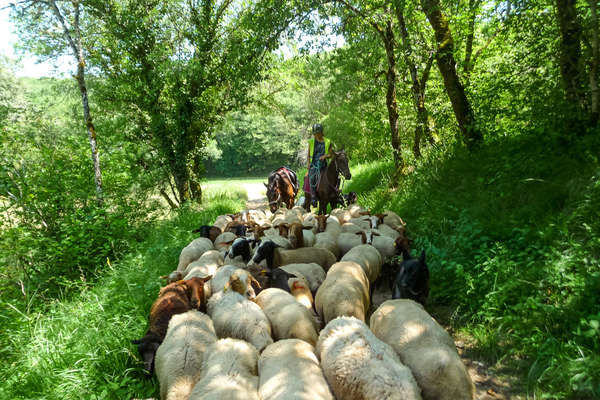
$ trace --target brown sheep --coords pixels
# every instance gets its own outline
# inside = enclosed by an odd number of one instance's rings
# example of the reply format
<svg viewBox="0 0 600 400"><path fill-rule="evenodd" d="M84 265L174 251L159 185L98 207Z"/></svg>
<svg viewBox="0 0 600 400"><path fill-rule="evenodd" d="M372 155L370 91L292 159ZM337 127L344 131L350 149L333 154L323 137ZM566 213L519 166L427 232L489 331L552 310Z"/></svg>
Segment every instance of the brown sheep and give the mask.
<svg viewBox="0 0 600 400"><path fill-rule="evenodd" d="M206 312L206 302L204 296L204 283L212 277L199 278L195 277L188 280L182 280L169 284L161 289L157 298L151 307L149 321L149 327L144 337L140 339L134 340L131 342L138 345L138 350L144 362L144 366L147 372L151 374L154 369L154 360L156 351L165 337L169 322L173 315L182 313L195 309Z"/></svg>

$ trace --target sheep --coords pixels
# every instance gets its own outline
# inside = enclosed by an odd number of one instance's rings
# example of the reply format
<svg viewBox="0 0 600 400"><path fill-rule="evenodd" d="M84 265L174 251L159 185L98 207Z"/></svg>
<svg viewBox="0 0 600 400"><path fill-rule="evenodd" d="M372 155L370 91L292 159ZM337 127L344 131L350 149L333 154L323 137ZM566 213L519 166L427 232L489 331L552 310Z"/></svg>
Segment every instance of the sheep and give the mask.
<svg viewBox="0 0 600 400"><path fill-rule="evenodd" d="M425 251L423 250L419 259L412 258L409 253L404 252L404 260L399 266L397 275L392 286L392 299L408 298L425 305L429 292L429 270L425 260Z"/></svg>
<svg viewBox="0 0 600 400"><path fill-rule="evenodd" d="M246 235L247 227L245 223L241 221L235 220L226 225L224 232L229 232L233 233L238 237Z"/></svg>
<svg viewBox="0 0 600 400"><path fill-rule="evenodd" d="M257 264L266 259L267 267L270 269L285 265L299 263L318 263L324 270L328 270L330 266L336 262L336 256L328 250L323 248L313 248L291 249L289 250L283 249L273 242L267 240L258 247L254 256L250 263Z"/></svg>
<svg viewBox="0 0 600 400"><path fill-rule="evenodd" d="M422 390L424 400L472 400L474 396L474 388L469 374L458 354L453 341L449 334L426 312L420 304L408 299L387 300L374 312L370 319L370 326L373 332L378 338L387 343L396 351L403 363L409 367Z"/></svg>
<svg viewBox="0 0 600 400"><path fill-rule="evenodd" d="M351 261L359 264L363 269L371 284L375 281L381 272L382 264L382 258L379 252L374 246L367 244L363 244L353 248L341 258L341 261Z"/></svg>
<svg viewBox="0 0 600 400"><path fill-rule="evenodd" d="M193 278L189 280L180 281L169 284L161 289L157 298L151 307L149 319L149 327L144 337L132 341L132 344L137 344L139 353L142 357L145 369L148 373L152 373L154 369L154 361L156 351L163 340L166 334L169 322L174 315L186 312L194 308L204 310L205 308L205 300L203 291L204 283L211 278Z"/></svg>
<svg viewBox="0 0 600 400"><path fill-rule="evenodd" d="M340 208L336 208L331 211L330 215L336 217L339 221L342 224L347 223L352 218L350 212L346 210Z"/></svg>
<svg viewBox="0 0 600 400"><path fill-rule="evenodd" d="M211 319L206 315L194 310L173 316L169 323L167 332L164 340L156 352L156 375L159 382L161 400L182 400L188 398L195 384L200 378L203 357L206 352L207 347L216 342L217 338Z"/></svg>
<svg viewBox="0 0 600 400"><path fill-rule="evenodd" d="M228 250L231 245L233 242L237 237L234 233L230 232L224 232L216 238L214 242L214 248L219 251L223 253Z"/></svg>
<svg viewBox="0 0 600 400"><path fill-rule="evenodd" d="M196 229L191 232L194 233L200 233L200 237L209 238L213 243L216 238L216 237L222 233L222 229L218 227L213 225L214 226L207 225L203 225Z"/></svg>
<svg viewBox="0 0 600 400"><path fill-rule="evenodd" d="M343 232L338 236L337 241L337 245L339 249L340 256L343 256L347 253L353 248L362 244L368 243L367 234L362 230L356 233Z"/></svg>
<svg viewBox="0 0 600 400"><path fill-rule="evenodd" d="M304 231L306 230L308 234L312 234L309 228L305 228L299 223L293 223L291 224L279 225L284 227L288 229L287 237L291 244L293 250L294 249L302 247L305 247L304 236Z"/></svg>
<svg viewBox="0 0 600 400"><path fill-rule="evenodd" d="M273 288L277 288L291 293L289 285L288 280L297 276L284 270L280 268L275 268L271 270L266 270L265 273L269 279L268 283L268 287Z"/></svg>
<svg viewBox="0 0 600 400"><path fill-rule="evenodd" d="M253 225L252 231L254 234L254 239L257 240L263 238L263 237L270 238L274 236L280 236L280 232L278 228L274 228L270 223L261 226L257 225Z"/></svg>
<svg viewBox="0 0 600 400"><path fill-rule="evenodd" d="M288 284L289 290L292 295L299 303L303 305L310 310L314 309L313 308L314 300L308 281L304 277L300 276L301 277L290 277L287 282Z"/></svg>
<svg viewBox="0 0 600 400"><path fill-rule="evenodd" d="M312 213L307 213L304 215L303 222L303 226L306 227L311 227L311 229L313 233L317 233L318 227L318 222L315 214L311 212Z"/></svg>
<svg viewBox="0 0 600 400"><path fill-rule="evenodd" d="M303 237L303 246L301 247L313 247L315 243L316 239L315 235L312 229L309 227L304 226L302 235Z"/></svg>
<svg viewBox="0 0 600 400"><path fill-rule="evenodd" d="M365 231L360 227L353 223L349 222L348 222L341 225L341 233L357 233Z"/></svg>
<svg viewBox="0 0 600 400"><path fill-rule="evenodd" d="M421 400L420 390L408 367L402 364L398 356L390 346L376 337L362 321L351 317L339 317L328 323L320 334L316 348L316 353L320 360L324 374L336 398L341 399L352 399Z"/></svg>
<svg viewBox="0 0 600 400"><path fill-rule="evenodd" d="M314 294L318 289L326 278L326 274L323 268L319 265L315 263L297 263L293 264L289 264L279 267L281 269L287 272L295 275L304 277L308 282L310 290Z"/></svg>
<svg viewBox="0 0 600 400"><path fill-rule="evenodd" d="M274 341L271 336L271 326L269 321L260 307L256 304L250 301L236 291L233 290L219 291L208 300L208 313L212 318L216 332L219 338L230 337L245 340L255 346L259 352Z"/></svg>
<svg viewBox="0 0 600 400"><path fill-rule="evenodd" d="M325 280L317 291L315 298L315 308L317 313L323 320L326 323L339 316L353 316L363 321L370 304L369 295L369 281L362 267L358 263L347 261L343 261L333 265L328 272Z"/></svg>
<svg viewBox="0 0 600 400"><path fill-rule="evenodd" d="M326 249L333 253L337 260L340 256L340 250L337 243L337 236L329 232L320 232L315 235L315 242L312 248L319 248Z"/></svg>
<svg viewBox="0 0 600 400"><path fill-rule="evenodd" d="M348 207L348 211L350 212L352 218L358 218L368 212L369 211L361 207L357 204L353 204Z"/></svg>
<svg viewBox="0 0 600 400"><path fill-rule="evenodd" d="M192 390L189 400L221 400L225 399L236 400L260 400L258 393L258 386L257 363L259 354L255 347L246 342L241 340L228 338L219 340L207 348L202 365L201 377Z"/></svg>
<svg viewBox="0 0 600 400"><path fill-rule="evenodd" d="M377 231L381 234L390 237L395 240L396 239L402 235L402 233L394 229L388 225L382 223L377 226Z"/></svg>
<svg viewBox="0 0 600 400"><path fill-rule="evenodd" d="M183 274L189 274L192 270L197 269L205 274L205 276L212 275L215 273L217 268L224 265L224 261L223 256L219 251L215 250L209 250L202 254L199 258L188 265L185 270Z"/></svg>
<svg viewBox="0 0 600 400"><path fill-rule="evenodd" d="M383 217L383 223L397 230L399 230L404 229L404 228L406 224L405 223L395 212L388 210L381 214L385 217Z"/></svg>
<svg viewBox="0 0 600 400"><path fill-rule="evenodd" d="M277 288L270 288L262 291L254 300L263 310L271 323L273 338L277 340L291 338L295 338L303 340L315 346L318 336L318 326L309 309L308 309L301 304L289 293Z"/></svg>
<svg viewBox="0 0 600 400"><path fill-rule="evenodd" d="M262 400L286 400L290 399L323 400L335 400L321 369L313 346L304 341L297 339L285 339L268 346L262 353L258 361L259 383L259 394Z"/></svg>
<svg viewBox="0 0 600 400"><path fill-rule="evenodd" d="M213 225L218 227L220 228L222 232L224 232L227 225L228 224L233 221L233 220L234 219L227 215L222 215L217 217Z"/></svg>
<svg viewBox="0 0 600 400"><path fill-rule="evenodd" d="M183 273L189 264L202 256L206 251L214 249L213 243L210 239L201 237L194 240L184 247L180 254L179 259L178 266L176 270Z"/></svg>
<svg viewBox="0 0 600 400"><path fill-rule="evenodd" d="M371 222L368 218L368 217L361 217L357 218L352 218L349 222L357 226L363 230L367 230L371 229Z"/></svg>
<svg viewBox="0 0 600 400"><path fill-rule="evenodd" d="M332 235L336 238L341 232L341 224L338 218L334 216L331 215L327 217L326 224L324 232L330 233Z"/></svg>
<svg viewBox="0 0 600 400"><path fill-rule="evenodd" d="M234 287L234 290L246 297L251 299L255 297L255 289L253 285L260 286L254 277L247 271L231 265L225 265L217 270L210 282L211 284L211 291L213 296L220 291L221 291L230 286L231 277L234 275L241 281L242 285Z"/></svg>

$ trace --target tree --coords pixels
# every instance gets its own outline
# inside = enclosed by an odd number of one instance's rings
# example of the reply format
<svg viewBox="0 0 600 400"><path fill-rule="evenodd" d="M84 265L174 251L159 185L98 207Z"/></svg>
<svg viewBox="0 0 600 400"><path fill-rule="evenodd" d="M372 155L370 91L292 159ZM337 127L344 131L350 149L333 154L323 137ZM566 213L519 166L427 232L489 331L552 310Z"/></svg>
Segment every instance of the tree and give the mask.
<svg viewBox="0 0 600 400"><path fill-rule="evenodd" d="M381 8L373 7L373 5L366 5L365 8L370 9L375 8L375 12L369 14L365 11L351 4L345 0L336 0L357 17L361 18L362 22L370 26L379 37L384 48L387 62L387 69L385 72L387 87L386 96L386 104L390 129L390 138L395 169L394 179L397 179L397 173L403 170L404 164L401 153L401 143L398 131L398 119L399 115L396 94L397 79L396 56L396 42L391 15L391 6L387 1Z"/></svg>
<svg viewBox="0 0 600 400"><path fill-rule="evenodd" d="M85 77L86 58L82 33L82 25L81 16L84 11L84 7L79 0L74 0L60 3L55 0L42 1L38 0L27 0L16 3L11 3L14 18L21 30L21 36L27 48L39 55L45 57L55 57L70 51L77 65L77 73L74 77L77 81L80 93L84 119L87 131L93 165L97 200L100 205L103 201L102 184L102 176L95 129L92 119L89 104L87 87Z"/></svg>
<svg viewBox="0 0 600 400"><path fill-rule="evenodd" d="M463 86L456 71L456 63L454 57L454 44L447 19L441 10L441 6L439 0L421 0L422 8L434 31L438 47L436 53L436 59L439 70L443 78L446 90L452 104L455 116L467 147L471 149L483 140L483 136L477 124L473 110L469 101L466 96Z"/></svg>
<svg viewBox="0 0 600 400"><path fill-rule="evenodd" d="M103 36L94 52L94 60L108 78L104 94L107 100L120 103L138 125L139 133L133 140L141 140L148 145L153 155L153 162L164 171L161 193L166 196L165 187L172 186L170 204L177 205L189 200L201 201L200 178L204 171L202 151L226 112L243 106L247 101L247 93L254 83L261 79L271 51L278 45L280 36L292 22L307 15L310 5L290 4L285 8L274 7L269 0L260 1L243 10L233 0L213 1L120 1L114 0L97 5L95 14L102 24Z"/></svg>

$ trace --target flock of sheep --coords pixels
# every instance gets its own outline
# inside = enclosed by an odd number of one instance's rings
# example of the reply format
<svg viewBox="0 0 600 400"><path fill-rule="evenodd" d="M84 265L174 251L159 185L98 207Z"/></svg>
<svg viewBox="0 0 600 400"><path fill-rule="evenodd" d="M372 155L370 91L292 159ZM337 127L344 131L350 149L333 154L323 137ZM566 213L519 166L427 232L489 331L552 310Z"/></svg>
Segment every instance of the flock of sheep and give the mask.
<svg viewBox="0 0 600 400"><path fill-rule="evenodd" d="M166 276L170 283L162 288L150 312L150 325L145 337L135 341L148 371L157 374L162 400L189 399L286 399L400 399L473 400L474 387L450 336L423 308L429 289L429 277L424 252L419 259L411 257L402 219L392 212L373 215L355 204L345 209L334 209L329 216L317 216L299 207L275 211L247 210L234 215L219 216L212 226L204 226L197 230L201 236L182 249L177 270ZM369 315L373 288L382 281L390 284L394 298L386 301ZM393 261L398 254L404 254L404 262Z"/></svg>

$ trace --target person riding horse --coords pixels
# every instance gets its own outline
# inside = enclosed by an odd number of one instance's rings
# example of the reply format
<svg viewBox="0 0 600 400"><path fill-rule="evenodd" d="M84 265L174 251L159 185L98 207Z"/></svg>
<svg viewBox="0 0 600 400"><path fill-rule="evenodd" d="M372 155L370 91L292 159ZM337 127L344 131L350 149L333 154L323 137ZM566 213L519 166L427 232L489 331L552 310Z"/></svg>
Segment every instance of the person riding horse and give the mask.
<svg viewBox="0 0 600 400"><path fill-rule="evenodd" d="M308 141L308 173L309 183L312 200L312 206L315 207L318 200L317 195L317 187L321 173L327 166L327 159L332 157L332 152L331 140L324 137L323 126L317 123L312 126L312 132L314 137Z"/></svg>

